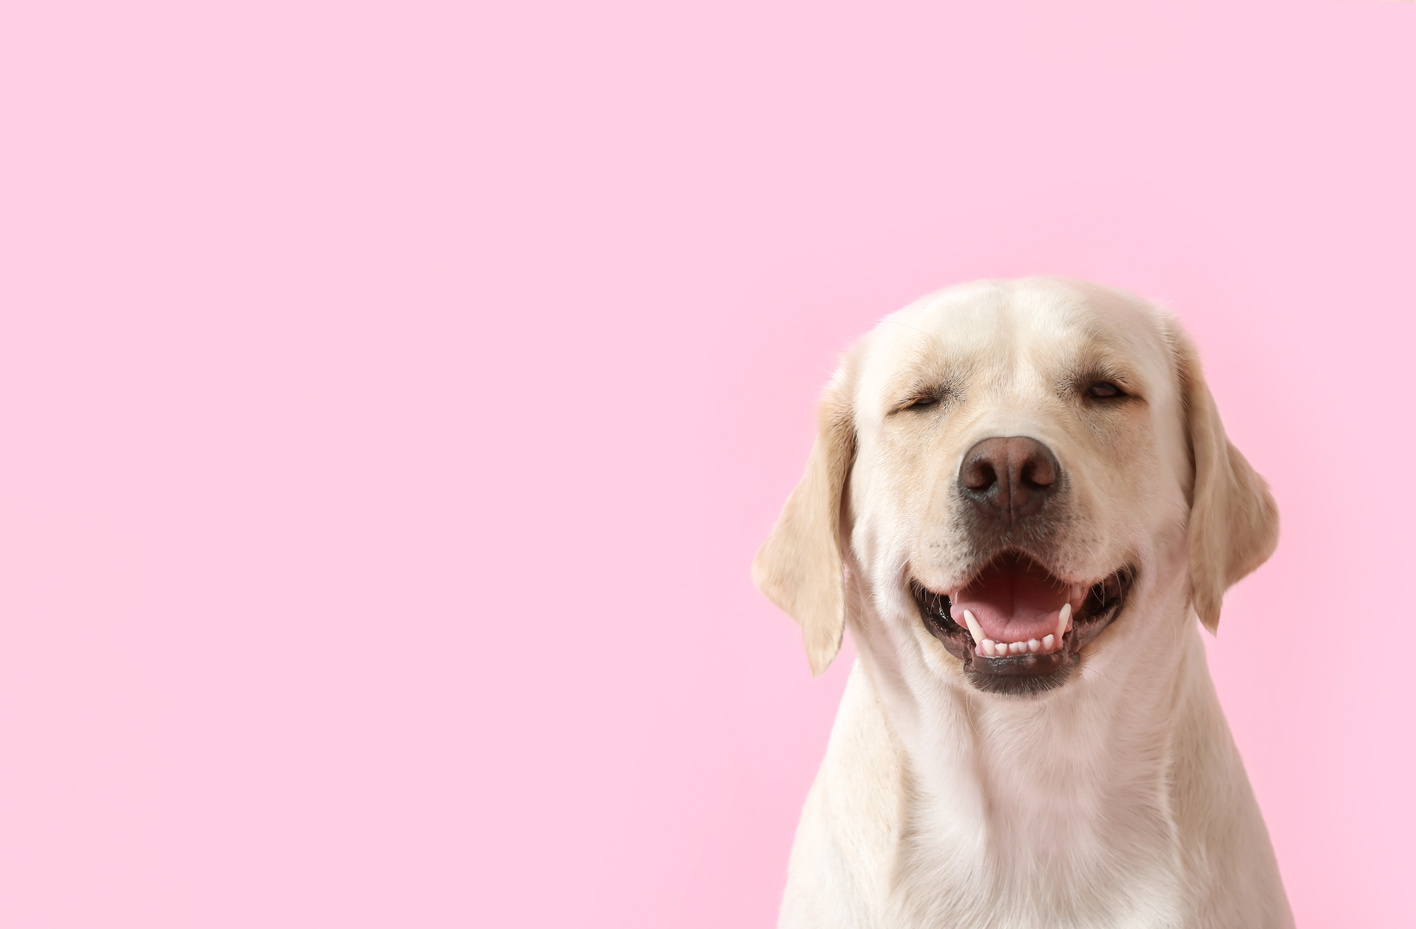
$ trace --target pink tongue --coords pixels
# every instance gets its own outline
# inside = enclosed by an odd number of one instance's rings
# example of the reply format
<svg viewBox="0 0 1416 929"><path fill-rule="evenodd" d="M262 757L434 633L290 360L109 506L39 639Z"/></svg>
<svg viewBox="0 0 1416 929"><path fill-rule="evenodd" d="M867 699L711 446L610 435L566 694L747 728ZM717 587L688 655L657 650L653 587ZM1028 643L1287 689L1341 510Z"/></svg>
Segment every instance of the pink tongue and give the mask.
<svg viewBox="0 0 1416 929"><path fill-rule="evenodd" d="M987 637L996 641L1013 642L1042 637L1056 630L1058 611L1067 598L1066 589L1059 581L1030 559L1006 558L995 562L958 594L951 606L951 616L960 626L965 625L963 610L970 610Z"/></svg>

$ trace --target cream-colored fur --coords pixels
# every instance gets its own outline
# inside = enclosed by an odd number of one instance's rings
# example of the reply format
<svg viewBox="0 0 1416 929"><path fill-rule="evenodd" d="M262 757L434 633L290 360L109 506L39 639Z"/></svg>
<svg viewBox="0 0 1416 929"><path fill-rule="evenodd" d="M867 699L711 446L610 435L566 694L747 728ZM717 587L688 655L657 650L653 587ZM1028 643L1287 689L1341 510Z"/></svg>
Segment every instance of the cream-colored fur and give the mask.
<svg viewBox="0 0 1416 929"><path fill-rule="evenodd" d="M811 668L818 675L834 657L848 625L858 653L823 764L806 802L792 855L780 926L806 929L924 927L1283 927L1292 923L1270 842L1209 677L1196 616L1215 629L1225 588L1266 560L1277 542L1277 513L1265 485L1226 438L1191 343L1168 314L1127 294L1074 280L1029 279L961 285L928 297L889 317L851 349L825 395L807 471L753 565L758 587L800 623ZM951 590L976 569L952 490L965 450L989 436L1029 436L1051 447L1070 479L1070 511L1052 568L1060 578L1099 578L1129 562L1137 577L1118 617L1084 648L1077 673L1057 689L1028 696L981 692L924 624L908 587L912 578L935 590ZM1124 385L1135 400L1103 408L1082 398L1087 379L1101 376ZM946 391L947 400L922 411L903 408L922 391Z"/></svg>

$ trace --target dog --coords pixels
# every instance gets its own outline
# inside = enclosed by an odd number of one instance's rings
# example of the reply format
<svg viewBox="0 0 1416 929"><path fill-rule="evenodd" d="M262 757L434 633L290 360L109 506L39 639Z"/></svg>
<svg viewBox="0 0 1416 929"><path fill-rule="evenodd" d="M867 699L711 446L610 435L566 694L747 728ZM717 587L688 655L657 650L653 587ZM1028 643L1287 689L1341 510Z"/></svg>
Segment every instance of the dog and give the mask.
<svg viewBox="0 0 1416 929"><path fill-rule="evenodd" d="M1216 631L1225 590L1267 560L1278 542L1278 511L1266 484L1226 437L1192 342L1167 311L1125 292L1067 278L1032 278L961 285L930 295L886 318L847 352L821 400L816 441L802 476L752 565L761 592L799 623L811 669L818 676L834 658L849 626L857 652L823 761L807 798L792 851L779 925L785 929L1204 927L1285 928L1293 922L1268 835L1213 687L1198 626Z"/></svg>

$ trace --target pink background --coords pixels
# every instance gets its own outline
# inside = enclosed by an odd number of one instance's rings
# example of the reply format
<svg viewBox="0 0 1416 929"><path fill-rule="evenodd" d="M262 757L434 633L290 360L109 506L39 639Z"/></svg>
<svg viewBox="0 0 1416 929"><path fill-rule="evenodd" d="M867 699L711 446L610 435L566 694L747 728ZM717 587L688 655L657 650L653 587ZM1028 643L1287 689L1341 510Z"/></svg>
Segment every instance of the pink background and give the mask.
<svg viewBox="0 0 1416 929"><path fill-rule="evenodd" d="M708 927L772 925L798 809L821 754L849 661L812 683L794 625L753 592L746 567L806 459L815 397L840 350L884 313L947 282L1044 270L1097 278L1170 302L1198 337L1231 435L1273 484L1286 521L1279 554L1231 595L1210 662L1272 833L1300 926L1395 926L1409 919L1413 829L1412 390L1416 237L1416 6L1373 3L1128 3L872 6L725 4L10 3L0 24L0 924L31 927L425 926Z"/></svg>

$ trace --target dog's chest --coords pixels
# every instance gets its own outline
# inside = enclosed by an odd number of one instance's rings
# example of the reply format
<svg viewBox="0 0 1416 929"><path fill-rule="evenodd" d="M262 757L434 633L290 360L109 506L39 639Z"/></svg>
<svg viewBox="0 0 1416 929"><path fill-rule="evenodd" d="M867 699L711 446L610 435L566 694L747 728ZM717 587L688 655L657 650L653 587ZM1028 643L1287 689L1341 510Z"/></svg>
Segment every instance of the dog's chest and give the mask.
<svg viewBox="0 0 1416 929"><path fill-rule="evenodd" d="M1184 896L1180 860L1161 820L1128 815L1084 820L1019 809L1011 813L992 810L973 817L937 807L931 810L917 810L909 819L916 827L902 837L893 862L888 925L910 926L1046 927L1050 929L1183 925Z"/></svg>
<svg viewBox="0 0 1416 929"><path fill-rule="evenodd" d="M1089 929L1199 925L1195 909L1206 890L1196 886L1175 815L1172 742L1144 720L1152 714L1123 712L1143 707L1134 695L1109 715L1056 702L1057 711L1046 715L985 711L966 701L937 700L906 705L876 687L858 665L848 684L826 758L801 820L781 926L899 929L918 927Z"/></svg>
<svg viewBox="0 0 1416 929"><path fill-rule="evenodd" d="M1033 727L973 715L962 728L940 719L929 731L953 735L916 742L899 755L900 832L892 859L891 898L900 925L947 925L1069 927L1158 926L1182 924L1185 895L1182 858L1163 759L1152 752L1129 751L1127 745L1155 744L1138 733L1113 729L1106 733L1052 719ZM1096 742L1117 739L1105 748Z"/></svg>

